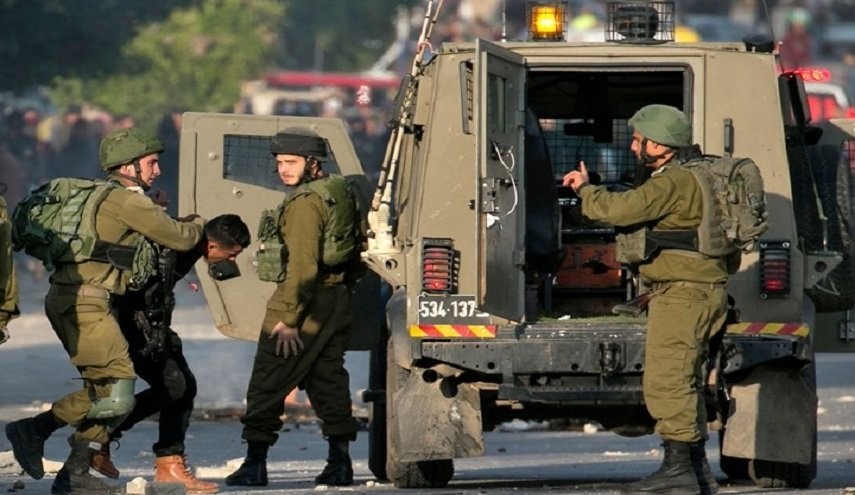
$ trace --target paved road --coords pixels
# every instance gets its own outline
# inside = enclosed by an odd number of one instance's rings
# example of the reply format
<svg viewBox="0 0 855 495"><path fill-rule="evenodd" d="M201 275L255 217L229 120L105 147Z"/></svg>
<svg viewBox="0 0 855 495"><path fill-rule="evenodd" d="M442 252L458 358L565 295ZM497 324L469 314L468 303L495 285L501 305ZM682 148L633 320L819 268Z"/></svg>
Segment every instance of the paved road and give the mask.
<svg viewBox="0 0 855 495"><path fill-rule="evenodd" d="M448 488L432 491L400 490L374 479L367 468L367 435L363 432L352 448L356 478L355 487L318 490L311 481L322 468L327 446L315 424L290 425L270 454L270 486L264 489L242 490L223 487L223 492L236 494L365 493L515 494L530 493L616 493L621 483L642 477L656 469L660 461L657 437L623 438L608 432L593 433L549 431L531 423L509 424L501 431L486 433L486 457L455 460L456 474ZM34 414L55 398L79 385L64 353L39 311L40 285L26 286L25 316L14 323L12 340L0 348L0 426L13 419ZM855 370L855 355L823 355L818 359L819 421L818 477L811 488L797 493L838 494L846 487L855 487ZM200 294L181 293L176 326L185 339L187 357L200 380L198 403L201 408L240 407L255 345L226 339L213 330ZM245 450L240 441L240 423L233 421L194 421L187 443L190 460L202 477L219 481L236 467ZM124 483L139 476L151 479L153 459L150 449L156 435L156 423L146 421L126 435L114 456ZM22 494L48 495L53 474L38 482L15 473L15 466L3 466L3 451L9 449L7 440L0 434L0 492L11 488L15 482L23 483ZM46 446L47 467L56 469L68 453L65 437L71 432L67 428L51 438ZM366 353L350 353L347 358L355 393L366 385ZM727 483L717 464L717 448L707 449L724 493L761 492L752 485Z"/></svg>

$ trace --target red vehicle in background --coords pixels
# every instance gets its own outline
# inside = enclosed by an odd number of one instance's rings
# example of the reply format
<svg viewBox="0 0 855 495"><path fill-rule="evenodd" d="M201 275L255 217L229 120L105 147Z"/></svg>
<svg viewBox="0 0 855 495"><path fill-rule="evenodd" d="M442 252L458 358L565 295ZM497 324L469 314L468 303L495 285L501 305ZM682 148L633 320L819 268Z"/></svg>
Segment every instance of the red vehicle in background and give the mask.
<svg viewBox="0 0 855 495"><path fill-rule="evenodd" d="M400 75L388 73L344 73L282 70L269 72L260 80L249 81L244 84L241 101L237 110L240 113L310 116L346 117L359 107L385 111L391 105L400 83Z"/></svg>
<svg viewBox="0 0 855 495"><path fill-rule="evenodd" d="M851 104L845 89L841 86L832 82L832 75L830 70L825 68L800 68L794 70L803 80L813 123L823 122L839 118L855 118L855 108Z"/></svg>

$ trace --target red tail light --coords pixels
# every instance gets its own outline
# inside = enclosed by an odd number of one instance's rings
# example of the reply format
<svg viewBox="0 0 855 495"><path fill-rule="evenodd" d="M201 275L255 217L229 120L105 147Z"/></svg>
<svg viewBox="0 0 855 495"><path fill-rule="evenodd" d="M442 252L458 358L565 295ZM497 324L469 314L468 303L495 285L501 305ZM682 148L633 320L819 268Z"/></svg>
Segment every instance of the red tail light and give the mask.
<svg viewBox="0 0 855 495"><path fill-rule="evenodd" d="M427 293L436 294L453 294L456 290L456 282L455 272L456 258L451 239L425 239L423 243L421 267L422 271L422 290Z"/></svg>
<svg viewBox="0 0 855 495"><path fill-rule="evenodd" d="M771 297L784 297L789 295L791 266L790 261L790 243L786 241L761 241L760 246L760 297L764 299Z"/></svg>

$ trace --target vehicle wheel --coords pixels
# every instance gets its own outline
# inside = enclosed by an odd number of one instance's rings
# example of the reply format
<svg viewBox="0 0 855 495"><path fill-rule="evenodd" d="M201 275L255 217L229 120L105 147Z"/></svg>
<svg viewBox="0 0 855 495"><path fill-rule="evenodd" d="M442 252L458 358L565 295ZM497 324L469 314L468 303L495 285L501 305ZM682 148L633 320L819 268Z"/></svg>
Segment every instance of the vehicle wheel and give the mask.
<svg viewBox="0 0 855 495"><path fill-rule="evenodd" d="M383 481L389 480L386 473L387 451L387 438L386 433L387 429L385 393L379 392L385 392L386 360L386 348L387 342L384 337L370 353L369 376L369 388L374 394L369 411L368 444L368 464L370 470L378 480Z"/></svg>
<svg viewBox="0 0 855 495"><path fill-rule="evenodd" d="M394 353L394 347L391 339L389 339L387 350L386 399L387 437L387 445L386 474L396 488L444 488L454 475L453 459L421 461L410 463L397 461L397 422L394 397L397 392L407 381L410 371L401 367L395 362Z"/></svg>
<svg viewBox="0 0 855 495"><path fill-rule="evenodd" d="M806 291L814 302L818 312L844 311L855 305L855 260L853 255L850 187L852 180L848 158L842 161L840 147L831 145L820 145L810 148L811 168L820 202L827 219L827 247L824 243L822 230L813 231L811 236L804 239L809 251L820 251L826 249L842 253L843 261L822 281L814 287Z"/></svg>
<svg viewBox="0 0 855 495"><path fill-rule="evenodd" d="M729 479L737 481L742 480L747 480L751 479L749 475L749 460L747 459L727 456L721 453L725 431L723 427L718 433L720 454L719 467Z"/></svg>

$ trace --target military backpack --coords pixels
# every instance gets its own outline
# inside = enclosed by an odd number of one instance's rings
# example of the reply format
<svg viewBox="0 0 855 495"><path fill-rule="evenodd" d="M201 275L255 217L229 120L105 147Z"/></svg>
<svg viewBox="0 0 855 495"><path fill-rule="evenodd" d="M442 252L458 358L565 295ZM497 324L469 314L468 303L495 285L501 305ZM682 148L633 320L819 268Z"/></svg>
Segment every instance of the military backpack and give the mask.
<svg viewBox="0 0 855 495"><path fill-rule="evenodd" d="M42 185L19 202L12 215L12 238L14 250L24 252L40 260L48 271L54 271L57 265L79 263L92 260L108 263L128 273L130 289L141 288L156 270L157 257L153 245L142 236L134 245L121 245L100 240L95 230L96 216L99 205L114 188L121 187L117 184L105 181L70 178L56 178Z"/></svg>
<svg viewBox="0 0 855 495"><path fill-rule="evenodd" d="M740 158L707 155L687 162L683 166L692 172L701 189L704 200L702 220L697 232L698 245L697 250L702 254L709 256L724 256L740 251L747 253L753 250L758 239L768 228L766 204L763 180L759 169L751 158Z"/></svg>

